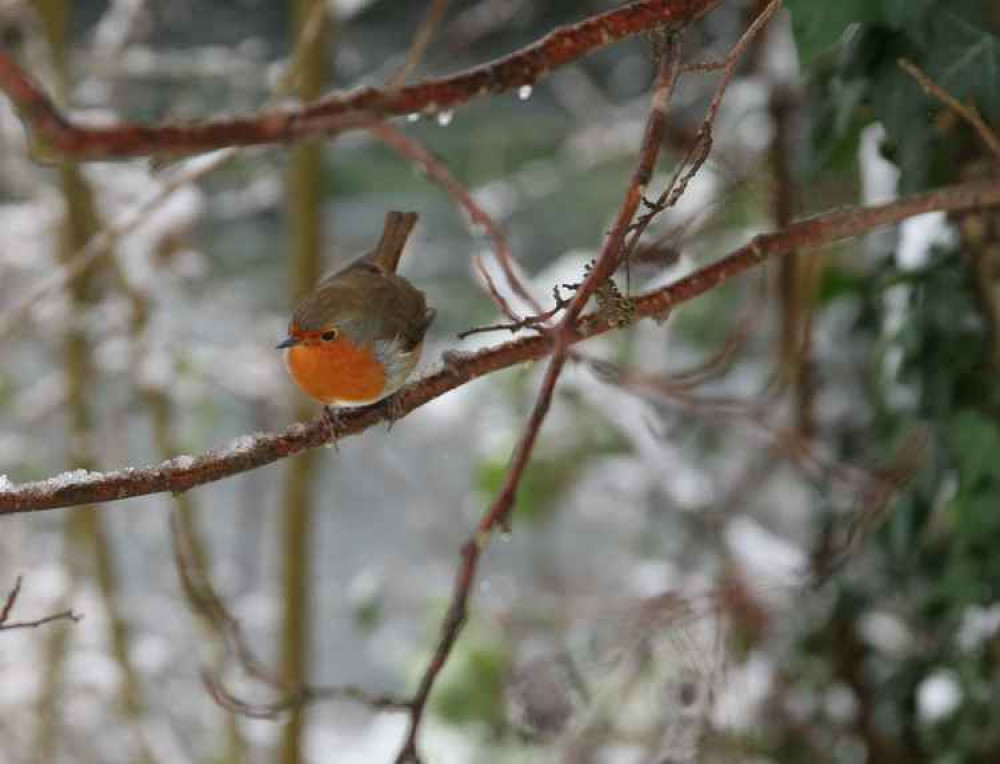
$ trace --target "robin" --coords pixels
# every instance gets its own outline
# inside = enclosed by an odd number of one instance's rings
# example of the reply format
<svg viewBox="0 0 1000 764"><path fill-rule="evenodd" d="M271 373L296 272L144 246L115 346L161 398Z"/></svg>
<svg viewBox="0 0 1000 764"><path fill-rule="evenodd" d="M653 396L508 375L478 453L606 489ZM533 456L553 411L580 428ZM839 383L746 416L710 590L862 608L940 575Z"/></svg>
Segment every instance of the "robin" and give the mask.
<svg viewBox="0 0 1000 764"><path fill-rule="evenodd" d="M370 252L354 260L319 283L315 290L303 299L294 310L286 338L276 348L284 349L287 369L298 386L309 396L325 405L332 424L336 427L337 417L336 408L372 404L392 395L401 387L419 360L425 334L436 313L427 307L424 294L396 272L404 246L418 219L417 213L387 212L381 239Z"/></svg>

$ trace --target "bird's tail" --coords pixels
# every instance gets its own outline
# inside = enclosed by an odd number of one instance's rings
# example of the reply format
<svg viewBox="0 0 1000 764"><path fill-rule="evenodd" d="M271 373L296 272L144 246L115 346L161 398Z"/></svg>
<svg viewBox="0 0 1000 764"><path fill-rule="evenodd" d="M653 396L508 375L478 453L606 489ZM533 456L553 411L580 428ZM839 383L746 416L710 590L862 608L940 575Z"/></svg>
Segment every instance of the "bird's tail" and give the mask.
<svg viewBox="0 0 1000 764"><path fill-rule="evenodd" d="M383 231L378 243L365 259L373 263L383 270L390 272L395 272L407 240L418 220L418 215L414 212L389 211L386 215Z"/></svg>

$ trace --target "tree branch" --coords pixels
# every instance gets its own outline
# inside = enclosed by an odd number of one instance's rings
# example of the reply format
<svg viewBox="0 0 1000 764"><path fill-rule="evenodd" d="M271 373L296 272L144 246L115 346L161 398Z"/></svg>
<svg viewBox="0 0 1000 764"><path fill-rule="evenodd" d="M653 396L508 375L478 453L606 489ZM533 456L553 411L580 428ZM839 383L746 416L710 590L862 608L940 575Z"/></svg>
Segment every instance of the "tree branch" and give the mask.
<svg viewBox="0 0 1000 764"><path fill-rule="evenodd" d="M163 492L180 492L269 464L299 452L326 444L330 438L329 426L322 415L307 423L295 423L283 431L244 436L227 446L195 457L181 456L159 464L104 473L78 470L46 480L0 488L0 516L92 503L100 503ZM780 231L759 235L723 258L671 284L633 299L636 318L657 317L766 261L795 249L814 249L928 212L965 210L1000 204L1000 180L951 186L880 205L836 211L800 221ZM481 376L528 361L537 360L553 352L550 338L532 335L468 354L450 354L445 368L419 379L401 390L393 412L386 402L342 412L340 438L357 434L380 422L404 415L442 395ZM573 324L570 345L616 329L605 319L590 313Z"/></svg>
<svg viewBox="0 0 1000 764"><path fill-rule="evenodd" d="M361 128L383 118L418 113L437 113L453 110L473 99L531 85L554 70L595 51L638 34L662 28L677 30L690 24L712 9L719 0L640 0L555 30L536 42L500 59L445 77L425 80L405 87L382 89L368 87L331 95L300 107L262 111L255 116L181 124L148 125L128 123L100 127L77 124L61 112L7 52L0 50L0 89L7 94L32 132L50 151L79 160L159 154L194 153L218 148L284 142L308 136Z"/></svg>

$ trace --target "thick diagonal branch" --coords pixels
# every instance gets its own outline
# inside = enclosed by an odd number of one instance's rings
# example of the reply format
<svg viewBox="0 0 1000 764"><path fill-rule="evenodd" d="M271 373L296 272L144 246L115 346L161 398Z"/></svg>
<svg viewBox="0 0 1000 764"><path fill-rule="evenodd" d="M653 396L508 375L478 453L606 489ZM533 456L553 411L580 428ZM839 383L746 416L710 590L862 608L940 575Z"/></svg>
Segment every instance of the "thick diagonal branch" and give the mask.
<svg viewBox="0 0 1000 764"><path fill-rule="evenodd" d="M661 28L678 29L688 25L717 5L718 0L641 0L554 30L538 41L504 57L446 77L429 79L405 87L363 88L347 92L339 92L300 107L265 111L253 116L185 124L148 125L128 123L97 127L77 124L59 110L7 52L0 50L0 88L10 98L35 136L51 151L79 160L159 154L195 153L225 147L285 142L307 136L361 128L386 117L453 110L475 98L514 90L534 83L560 67L600 49L630 37Z"/></svg>
<svg viewBox="0 0 1000 764"><path fill-rule="evenodd" d="M307 423L297 423L280 432L245 436L229 446L194 457L180 457L154 466L125 469L106 473L69 473L52 479L0 488L0 516L91 503L99 503L164 492L180 492L269 464L291 455L327 443L330 435L326 420L321 416ZM657 317L765 261L794 250L814 249L928 212L966 210L1000 204L1000 181L952 186L880 205L840 210L800 221L781 231L761 235L721 259L665 287L634 298L636 318ZM445 368L416 381L400 391L392 412L385 403L342 413L340 438L357 434L394 415L401 416L481 376L528 361L540 359L552 353L549 338L532 335L466 355L452 356ZM584 316L576 323L571 345L614 329L603 319Z"/></svg>

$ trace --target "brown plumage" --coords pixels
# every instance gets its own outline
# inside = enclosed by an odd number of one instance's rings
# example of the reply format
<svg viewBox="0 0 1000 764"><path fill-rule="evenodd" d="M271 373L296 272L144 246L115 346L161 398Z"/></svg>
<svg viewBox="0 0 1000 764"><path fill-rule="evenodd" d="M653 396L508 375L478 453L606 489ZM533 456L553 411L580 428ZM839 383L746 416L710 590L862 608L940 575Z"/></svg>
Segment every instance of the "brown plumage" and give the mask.
<svg viewBox="0 0 1000 764"><path fill-rule="evenodd" d="M435 313L427 307L424 294L406 279L395 272L407 240L417 221L416 213L388 212L379 243L369 252L351 262L325 279L295 308L289 328L289 337L278 346L287 349L286 362L294 379L305 392L323 403L334 405L357 405L374 402L395 392L403 383L417 362L424 337Z"/></svg>

